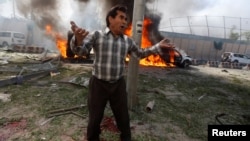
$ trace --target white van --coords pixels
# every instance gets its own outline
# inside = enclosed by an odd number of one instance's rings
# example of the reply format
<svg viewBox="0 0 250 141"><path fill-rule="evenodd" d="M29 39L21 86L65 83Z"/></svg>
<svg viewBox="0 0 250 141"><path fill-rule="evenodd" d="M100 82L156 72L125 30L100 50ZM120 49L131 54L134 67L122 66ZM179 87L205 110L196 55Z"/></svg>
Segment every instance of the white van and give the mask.
<svg viewBox="0 0 250 141"><path fill-rule="evenodd" d="M15 45L26 45L26 38L25 34L19 32L11 31L0 31L0 46L5 47L11 47Z"/></svg>

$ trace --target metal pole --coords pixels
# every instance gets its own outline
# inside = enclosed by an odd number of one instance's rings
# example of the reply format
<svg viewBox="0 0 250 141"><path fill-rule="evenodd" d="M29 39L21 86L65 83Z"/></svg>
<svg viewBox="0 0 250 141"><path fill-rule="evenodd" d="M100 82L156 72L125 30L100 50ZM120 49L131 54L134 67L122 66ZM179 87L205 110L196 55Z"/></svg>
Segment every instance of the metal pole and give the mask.
<svg viewBox="0 0 250 141"><path fill-rule="evenodd" d="M242 29L241 25L242 27L241 23L241 19L242 21L241 17L239 18L240 22L240 30L239 28L240 32L240 37L239 35L240 40L239 38L240 42L241 42L241 37L242 39L241 35L242 37ZM238 52L239 52L241 45L241 43L238 45Z"/></svg>
<svg viewBox="0 0 250 141"><path fill-rule="evenodd" d="M138 70L139 64L139 60L131 55L129 59L128 69L127 76L127 83L128 101L128 105L129 109L132 109L137 103L138 105L138 98L136 94L137 92ZM132 31L133 29L133 33L132 37L139 47L141 47L141 42L142 32L143 22L144 16L145 4L144 0L135 0L134 3L134 8L132 24L133 26Z"/></svg>
<svg viewBox="0 0 250 141"><path fill-rule="evenodd" d="M15 0L12 1L13 7L13 17L16 18L15 11Z"/></svg>
<svg viewBox="0 0 250 141"><path fill-rule="evenodd" d="M207 15L206 17L205 15L206 19L207 27L208 33L208 37L210 37L209 28Z"/></svg>
<svg viewBox="0 0 250 141"><path fill-rule="evenodd" d="M242 18L240 16L240 40L241 42L242 30Z"/></svg>
<svg viewBox="0 0 250 141"><path fill-rule="evenodd" d="M170 18L169 20L170 22L170 26L173 33L174 31L172 24L172 20L171 22L172 18Z"/></svg>
<svg viewBox="0 0 250 141"><path fill-rule="evenodd" d="M191 25L190 22L190 16L187 16L188 23L190 31L191 36L193 34L192 31Z"/></svg>
<svg viewBox="0 0 250 141"><path fill-rule="evenodd" d="M224 28L224 39L226 39L226 27L225 16L223 16Z"/></svg>

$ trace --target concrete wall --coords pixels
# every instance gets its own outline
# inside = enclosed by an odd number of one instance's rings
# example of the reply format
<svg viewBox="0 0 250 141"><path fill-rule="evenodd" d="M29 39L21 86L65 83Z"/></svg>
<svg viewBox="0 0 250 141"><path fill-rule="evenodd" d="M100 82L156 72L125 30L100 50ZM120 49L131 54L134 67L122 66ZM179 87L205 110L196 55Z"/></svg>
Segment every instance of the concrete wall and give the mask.
<svg viewBox="0 0 250 141"><path fill-rule="evenodd" d="M176 47L181 48L179 49L183 50L194 59L201 60L220 61L221 54L224 52L232 52L245 54L249 56L250 58L250 44L245 42L236 41L228 40L230 39L212 38L214 37L197 36L193 35L176 33L168 32L162 32L162 35L170 39L170 41L176 45ZM214 42L222 42L223 44L221 50L216 49L214 45Z"/></svg>

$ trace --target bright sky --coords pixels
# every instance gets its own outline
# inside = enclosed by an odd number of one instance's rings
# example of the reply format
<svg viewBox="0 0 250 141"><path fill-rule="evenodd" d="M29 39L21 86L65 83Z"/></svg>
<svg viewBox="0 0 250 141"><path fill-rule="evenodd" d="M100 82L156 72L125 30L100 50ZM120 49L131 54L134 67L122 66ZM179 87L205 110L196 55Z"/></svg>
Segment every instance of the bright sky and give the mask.
<svg viewBox="0 0 250 141"><path fill-rule="evenodd" d="M169 26L170 17L171 18L182 18L190 16L190 17L194 17L198 16L203 18L207 16L208 17L221 17L225 16L225 17L246 18L250 18L250 7L249 9L250 4L250 0L177 0L151 0L154 2L147 6L153 10L162 13L162 17L161 21L160 28L164 29L164 28Z"/></svg>
<svg viewBox="0 0 250 141"><path fill-rule="evenodd" d="M153 0L152 7L163 13L168 17L172 17L185 16L183 15L190 16L201 16L205 15L212 16L224 16L239 17L250 18L250 7L249 9L250 1L248 0L177 0Z"/></svg>
<svg viewBox="0 0 250 141"><path fill-rule="evenodd" d="M150 0L154 2L147 5L149 8L162 14L162 19L160 24L160 28L164 27L169 23L169 19L172 18L178 17L197 16L220 16L233 17L250 18L250 7L249 9L250 4L250 0ZM60 3L61 1L61 7L59 13L59 15L61 15L63 20L68 21L72 18L72 13L76 11L75 7L74 3L72 8L72 4L69 3L69 0L59 0ZM13 17L14 14L13 9L12 0L0 0L0 15L6 17ZM22 17L22 15L18 14L18 10L15 10L15 15L18 16ZM94 0L89 0L92 1Z"/></svg>
<svg viewBox="0 0 250 141"><path fill-rule="evenodd" d="M214 2L212 6L210 8L210 6L204 9L197 13L197 15L204 15L219 16L217 15L224 16L239 17L246 18L250 18L249 12L250 14L250 7L249 9L250 3L250 1L248 0L213 0L215 1L211 0Z"/></svg>
<svg viewBox="0 0 250 141"><path fill-rule="evenodd" d="M204 3L199 7L204 7L203 9L199 9L199 10L194 6L188 13L193 15L185 15L188 16L195 16L199 15L200 16L204 15L217 16L226 16L239 17L250 18L250 14L249 16L250 10L249 6L250 4L250 0L197 0L177 0L179 1L173 0L152 0L153 2L151 7L162 13L166 13L164 17L172 17L183 16L187 13L184 13L180 12L184 9L177 9L181 7L187 7L185 8L189 9L193 6L190 5L196 5L193 3L189 3L191 2ZM8 17L12 15L13 15L13 10L12 1L14 0L0 0L0 9L1 15ZM62 3L63 8L67 11L71 11L72 10L68 0L60 0L63 4ZM172 13L167 13L167 12L171 12Z"/></svg>
<svg viewBox="0 0 250 141"><path fill-rule="evenodd" d="M13 7L9 0L0 0L0 15L5 17L9 17L13 16Z"/></svg>

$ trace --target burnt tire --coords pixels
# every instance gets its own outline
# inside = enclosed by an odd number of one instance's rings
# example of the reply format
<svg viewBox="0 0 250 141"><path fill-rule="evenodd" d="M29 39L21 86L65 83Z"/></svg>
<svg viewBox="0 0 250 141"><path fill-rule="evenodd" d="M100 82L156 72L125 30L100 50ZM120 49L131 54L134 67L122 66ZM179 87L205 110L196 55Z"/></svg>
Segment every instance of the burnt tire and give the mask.
<svg viewBox="0 0 250 141"><path fill-rule="evenodd" d="M188 60L184 60L184 61L181 65L182 68L188 68L190 66L190 62Z"/></svg>
<svg viewBox="0 0 250 141"><path fill-rule="evenodd" d="M72 38L74 34L72 33L74 32L69 31L67 35L67 42L66 55L68 57L73 58L75 55L71 49L70 44Z"/></svg>
<svg viewBox="0 0 250 141"><path fill-rule="evenodd" d="M239 61L238 60L234 60L233 63L239 63Z"/></svg>

